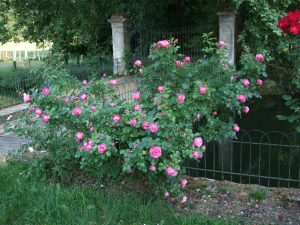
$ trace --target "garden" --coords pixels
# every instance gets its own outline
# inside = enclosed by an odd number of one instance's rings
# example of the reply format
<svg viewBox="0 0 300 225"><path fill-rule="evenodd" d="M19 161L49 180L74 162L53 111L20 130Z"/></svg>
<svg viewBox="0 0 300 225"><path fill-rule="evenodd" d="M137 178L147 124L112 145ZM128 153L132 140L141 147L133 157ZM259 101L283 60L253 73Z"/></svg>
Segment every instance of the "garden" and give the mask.
<svg viewBox="0 0 300 225"><path fill-rule="evenodd" d="M0 184L0 224L126 224L130 225L147 224L300 224L300 98L300 63L300 16L299 5L293 1L270 3L266 1L218 1L216 8L207 2L199 17L195 12L200 8L195 1L179 10L176 1L161 3L116 1L87 4L83 1L63 3L56 1L46 3L33 0L24 5L17 1L1 4L3 18L0 22L5 32L10 31L11 36L3 36L1 42L5 42L15 37L36 42L51 41L53 45L44 61L17 70L3 66L0 73L0 87L15 89L16 85L7 78L12 77L22 83L10 98L2 100L0 105L12 106L1 110L4 130L0 136ZM164 28L160 30L163 16L172 19L184 18L185 22L178 22L176 29L171 29L173 24L163 24ZM109 13L99 21L94 20L103 8ZM227 34L236 28L238 36L237 43ZM198 29L194 25L206 20L211 23ZM22 110L11 111L22 99ZM155 6L159 15L154 16L148 11ZM12 143L19 138L25 141L17 147ZM92 35L86 30L88 26L97 28ZM32 14L28 8L40 9L39 14ZM58 7L65 12L57 14ZM78 18L73 17L73 13L78 13ZM263 25L258 25L256 21L262 21ZM239 11L238 17L232 10ZM256 36L257 42L251 41Z"/></svg>

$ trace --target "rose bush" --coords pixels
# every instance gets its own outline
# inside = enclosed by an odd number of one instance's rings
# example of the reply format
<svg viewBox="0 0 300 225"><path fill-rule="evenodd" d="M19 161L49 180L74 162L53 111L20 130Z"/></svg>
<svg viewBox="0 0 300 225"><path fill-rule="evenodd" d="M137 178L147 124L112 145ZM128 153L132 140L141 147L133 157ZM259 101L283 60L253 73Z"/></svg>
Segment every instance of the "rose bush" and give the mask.
<svg viewBox="0 0 300 225"><path fill-rule="evenodd" d="M133 174L141 175L147 182L167 197L177 198L179 202L184 203L187 199L182 190L189 182L183 178L185 171L182 165L185 160L198 160L202 158L206 149L206 144L212 141L220 141L226 137L234 137L239 128L234 122L233 115L235 111L239 115L250 110L246 103L253 97L260 97L257 91L260 86L257 82L259 73L263 71L262 57L255 61L255 55L251 58L253 66L237 73L234 67L227 63L225 42L220 42L209 49L211 56L193 63L190 57L178 54L179 46L172 40L163 40L152 45L149 57L153 62L145 68L140 60L134 63L137 75L141 80L137 92L132 94L132 98L121 101L114 91L117 80L93 80L83 83L61 76L49 79L42 90L36 90L30 95L24 95L24 100L31 103L30 110L23 115L27 120L16 129L19 133L30 137L33 141L32 145L35 149L48 150L50 162L49 167L61 171L67 169L84 169L96 176L106 176L115 177L120 175ZM247 69L252 74L247 76Z"/></svg>

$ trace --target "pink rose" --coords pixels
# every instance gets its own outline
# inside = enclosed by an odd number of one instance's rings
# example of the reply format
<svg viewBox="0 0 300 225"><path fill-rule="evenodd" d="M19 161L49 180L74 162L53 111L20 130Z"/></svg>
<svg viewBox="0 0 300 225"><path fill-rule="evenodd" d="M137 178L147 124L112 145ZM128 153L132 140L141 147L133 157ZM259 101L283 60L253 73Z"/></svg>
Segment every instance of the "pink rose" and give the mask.
<svg viewBox="0 0 300 225"><path fill-rule="evenodd" d="M110 105L110 107L115 107L116 105L116 103L111 102Z"/></svg>
<svg viewBox="0 0 300 225"><path fill-rule="evenodd" d="M182 67L183 65L183 63L181 61L177 60L176 63L177 68L178 67Z"/></svg>
<svg viewBox="0 0 300 225"><path fill-rule="evenodd" d="M171 46L168 40L160 40L162 41L158 41L157 45L158 43L158 46L160 46L164 48L169 48Z"/></svg>
<svg viewBox="0 0 300 225"><path fill-rule="evenodd" d="M143 121L142 124L143 129L146 130L149 128L149 122Z"/></svg>
<svg viewBox="0 0 300 225"><path fill-rule="evenodd" d="M50 115L46 114L44 114L42 120L44 123L47 123L50 119L51 118Z"/></svg>
<svg viewBox="0 0 300 225"><path fill-rule="evenodd" d="M149 126L149 130L153 133L154 133L158 132L159 128L159 126L157 124L153 123Z"/></svg>
<svg viewBox="0 0 300 225"><path fill-rule="evenodd" d="M48 88L44 88L42 92L44 95L49 95L50 93L50 89Z"/></svg>
<svg viewBox="0 0 300 225"><path fill-rule="evenodd" d="M141 67L142 65L142 61L140 60L136 60L134 63L135 66L137 67Z"/></svg>
<svg viewBox="0 0 300 225"><path fill-rule="evenodd" d="M236 99L241 102L244 103L245 103L247 99L246 95L240 95L236 96Z"/></svg>
<svg viewBox="0 0 300 225"><path fill-rule="evenodd" d="M79 132L76 133L76 137L77 141L79 141L83 139L84 135L84 133L79 131Z"/></svg>
<svg viewBox="0 0 300 225"><path fill-rule="evenodd" d="M30 113L34 112L35 108L34 110L34 107L29 107L29 111Z"/></svg>
<svg viewBox="0 0 300 225"><path fill-rule="evenodd" d="M72 115L75 116L79 116L81 114L82 110L79 108L74 108L72 111Z"/></svg>
<svg viewBox="0 0 300 225"><path fill-rule="evenodd" d="M206 145L202 145L201 149L204 151L206 150Z"/></svg>
<svg viewBox="0 0 300 225"><path fill-rule="evenodd" d="M23 99L24 103L29 103L31 101L30 96L29 94L23 93Z"/></svg>
<svg viewBox="0 0 300 225"><path fill-rule="evenodd" d="M84 85L86 85L87 84L87 80L83 80L82 83Z"/></svg>
<svg viewBox="0 0 300 225"><path fill-rule="evenodd" d="M215 111L213 112L212 113L213 116L217 116L218 114L219 113Z"/></svg>
<svg viewBox="0 0 300 225"><path fill-rule="evenodd" d="M191 59L189 56L185 56L184 61L188 63L192 60Z"/></svg>
<svg viewBox="0 0 300 225"><path fill-rule="evenodd" d="M94 112L96 110L96 106L91 106L90 111Z"/></svg>
<svg viewBox="0 0 300 225"><path fill-rule="evenodd" d="M92 145L91 144L87 144L85 147L86 151L91 151L92 149Z"/></svg>
<svg viewBox="0 0 300 225"><path fill-rule="evenodd" d="M129 121L130 126L135 127L137 123L137 120L136 119L132 119L131 121L130 119L130 123Z"/></svg>
<svg viewBox="0 0 300 225"><path fill-rule="evenodd" d="M202 154L201 155L198 151L194 151L193 153L192 151L192 154L194 158L194 159L198 159L203 157Z"/></svg>
<svg viewBox="0 0 300 225"><path fill-rule="evenodd" d="M117 85L118 83L118 81L116 80L110 80L108 83L108 84L113 85Z"/></svg>
<svg viewBox="0 0 300 225"><path fill-rule="evenodd" d="M92 132L94 132L94 128L92 127L90 128L90 132L94 133Z"/></svg>
<svg viewBox="0 0 300 225"><path fill-rule="evenodd" d="M237 132L235 133L239 132L240 128L239 128L238 124L234 124L233 130L235 131L233 132Z"/></svg>
<svg viewBox="0 0 300 225"><path fill-rule="evenodd" d="M167 167L165 171L165 173L169 176L174 176L172 177L177 176L178 172L176 171L177 170L172 167Z"/></svg>
<svg viewBox="0 0 300 225"><path fill-rule="evenodd" d="M137 92L133 93L132 99L134 100L132 101L138 101L140 98L140 92Z"/></svg>
<svg viewBox="0 0 300 225"><path fill-rule="evenodd" d="M257 79L256 83L257 83L258 86L262 86L263 85L263 81L261 79Z"/></svg>
<svg viewBox="0 0 300 225"><path fill-rule="evenodd" d="M199 93L202 94L206 94L207 92L206 87L204 86L200 86L199 89Z"/></svg>
<svg viewBox="0 0 300 225"><path fill-rule="evenodd" d="M84 146L79 146L77 149L78 151L82 151L84 148Z"/></svg>
<svg viewBox="0 0 300 225"><path fill-rule="evenodd" d="M158 146L153 146L152 148L151 146L149 153L152 158L158 158L162 155L162 151L160 147Z"/></svg>
<svg viewBox="0 0 300 225"><path fill-rule="evenodd" d="M226 45L224 41L219 41L217 44L217 46L221 47L225 47Z"/></svg>
<svg viewBox="0 0 300 225"><path fill-rule="evenodd" d="M85 94L84 94L80 97L82 101L86 100L87 99L87 95Z"/></svg>
<svg viewBox="0 0 300 225"><path fill-rule="evenodd" d="M64 102L68 103L70 100L69 96L68 98L67 96L65 99L64 97Z"/></svg>
<svg viewBox="0 0 300 225"><path fill-rule="evenodd" d="M243 109L244 112L247 113L249 112L249 107L247 106L246 105Z"/></svg>
<svg viewBox="0 0 300 225"><path fill-rule="evenodd" d="M185 95L183 94L178 94L177 99L177 103L179 104L183 104L185 100Z"/></svg>
<svg viewBox="0 0 300 225"><path fill-rule="evenodd" d="M182 204L186 202L188 198L186 197L188 196L183 196L183 197L180 202Z"/></svg>
<svg viewBox="0 0 300 225"><path fill-rule="evenodd" d="M162 93L164 90L164 86L158 86L157 91L158 89L158 92Z"/></svg>
<svg viewBox="0 0 300 225"><path fill-rule="evenodd" d="M202 147L200 146L204 143L203 142L201 137L198 137L194 139L193 142L192 146L195 147Z"/></svg>
<svg viewBox="0 0 300 225"><path fill-rule="evenodd" d="M107 74L105 73L103 73L102 77L107 77Z"/></svg>
<svg viewBox="0 0 300 225"><path fill-rule="evenodd" d="M120 120L120 116L118 114L114 114L116 115L113 115L112 120L116 123Z"/></svg>
<svg viewBox="0 0 300 225"><path fill-rule="evenodd" d="M36 109L35 113L37 117L40 117L42 115L42 111L39 107L38 109Z"/></svg>
<svg viewBox="0 0 300 225"><path fill-rule="evenodd" d="M255 60L259 62L263 62L264 60L264 55L259 53L260 54L256 54L255 59Z"/></svg>
<svg viewBox="0 0 300 225"><path fill-rule="evenodd" d="M156 166L152 165L149 166L149 171L155 172L156 170Z"/></svg>
<svg viewBox="0 0 300 225"><path fill-rule="evenodd" d="M98 152L101 154L105 153L107 150L107 148L105 144L102 144L98 145Z"/></svg>
<svg viewBox="0 0 300 225"><path fill-rule="evenodd" d="M135 111L140 111L142 109L141 105L135 105L134 108Z"/></svg>
<svg viewBox="0 0 300 225"><path fill-rule="evenodd" d="M166 198L170 196L170 193L169 192L165 192L164 195Z"/></svg>
<svg viewBox="0 0 300 225"><path fill-rule="evenodd" d="M244 87L248 87L250 84L249 80L248 79L244 79L243 78L242 83Z"/></svg>
<svg viewBox="0 0 300 225"><path fill-rule="evenodd" d="M185 187L186 186L188 182L187 179L182 179L181 182L182 187Z"/></svg>

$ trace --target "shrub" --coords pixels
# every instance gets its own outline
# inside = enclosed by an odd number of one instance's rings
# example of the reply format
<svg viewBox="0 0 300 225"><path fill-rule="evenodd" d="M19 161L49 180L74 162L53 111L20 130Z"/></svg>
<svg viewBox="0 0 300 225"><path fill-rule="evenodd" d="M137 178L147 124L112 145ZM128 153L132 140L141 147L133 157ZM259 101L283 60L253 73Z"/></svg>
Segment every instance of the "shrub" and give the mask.
<svg viewBox="0 0 300 225"><path fill-rule="evenodd" d="M94 175L100 177L106 176L117 177L121 175L136 174L157 191L164 192L166 197L170 196L178 198L182 204L187 198L181 190L187 185L187 180L182 178L185 171L181 164L187 159L200 160L203 156L208 142L221 140L226 137L234 137L239 128L234 122L234 111L240 116L243 111L247 113L249 109L246 103L248 99L259 96L257 89L262 81L252 77L246 78L236 72L233 66L227 64L225 44L221 42L204 50L213 56L192 63L190 58L177 53L179 48L173 40L164 40L152 45L150 57L152 64L144 68L140 60L135 61L135 66L138 77L142 78L137 91L130 100L121 100L113 90L118 80L92 80L81 84L66 75L52 76L59 71L52 72L43 90L35 90L31 96L31 112L26 112L27 121L25 128L19 127L18 132L33 138L33 148L47 150L52 161L52 167L59 171L70 170L79 167L88 171ZM262 67L260 55L259 59L253 60L259 71ZM32 121L34 112L38 118Z"/></svg>

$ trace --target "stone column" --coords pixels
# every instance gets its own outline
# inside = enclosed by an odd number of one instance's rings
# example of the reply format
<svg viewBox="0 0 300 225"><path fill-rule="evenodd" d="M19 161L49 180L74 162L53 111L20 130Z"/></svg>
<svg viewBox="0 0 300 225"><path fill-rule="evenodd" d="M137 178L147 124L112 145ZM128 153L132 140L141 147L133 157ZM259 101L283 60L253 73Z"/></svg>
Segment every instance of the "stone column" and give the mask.
<svg viewBox="0 0 300 225"><path fill-rule="evenodd" d="M236 13L234 12L221 12L217 14L219 17L219 41L224 41L227 47L229 56L229 59L228 63L231 64L235 65L235 29Z"/></svg>
<svg viewBox="0 0 300 225"><path fill-rule="evenodd" d="M221 12L217 14L219 17L219 41L224 41L226 45L228 52L228 63L234 65L235 65L235 29L236 13L234 12ZM229 172L231 172L232 168L233 152L233 147L232 140L231 138L227 138L220 143L219 142L218 151L218 164L219 170ZM234 117L234 114L233 112L232 119L233 121ZM224 179L224 174L222 174L222 179Z"/></svg>
<svg viewBox="0 0 300 225"><path fill-rule="evenodd" d="M128 34L127 27L128 29L127 21L126 17L122 15L113 15L110 20L107 21L111 23L112 33L113 54L113 70L114 74L125 74L126 72L124 57L124 53L125 49L129 49L129 43Z"/></svg>

